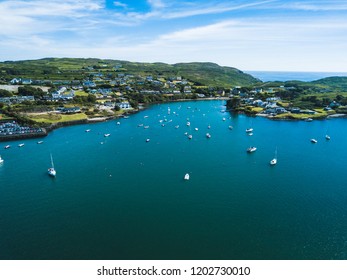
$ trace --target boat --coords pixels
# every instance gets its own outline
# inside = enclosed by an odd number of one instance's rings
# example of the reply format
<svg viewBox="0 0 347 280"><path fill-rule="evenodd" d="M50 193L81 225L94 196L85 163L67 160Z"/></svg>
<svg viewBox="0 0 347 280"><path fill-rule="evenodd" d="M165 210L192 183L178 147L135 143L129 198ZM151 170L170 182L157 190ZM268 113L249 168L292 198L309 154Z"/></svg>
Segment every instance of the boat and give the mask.
<svg viewBox="0 0 347 280"><path fill-rule="evenodd" d="M130 117L128 116L123 116L124 119L128 119Z"/></svg>
<svg viewBox="0 0 347 280"><path fill-rule="evenodd" d="M189 180L190 178L190 177L189 173L186 173L184 177L184 180Z"/></svg>
<svg viewBox="0 0 347 280"><path fill-rule="evenodd" d="M209 124L207 128L210 129L211 127Z"/></svg>
<svg viewBox="0 0 347 280"><path fill-rule="evenodd" d="M108 133L103 135L105 136L103 137L109 137L111 135Z"/></svg>
<svg viewBox="0 0 347 280"><path fill-rule="evenodd" d="M149 142L150 141L149 137L147 140L146 138L146 142Z"/></svg>
<svg viewBox="0 0 347 280"><path fill-rule="evenodd" d="M247 128L246 131L246 133L250 133L253 132L253 128Z"/></svg>
<svg viewBox="0 0 347 280"><path fill-rule="evenodd" d="M198 131L198 128L195 128L195 131Z"/></svg>
<svg viewBox="0 0 347 280"><path fill-rule="evenodd" d="M148 118L150 116L145 115L147 116L144 116L144 118Z"/></svg>
<svg viewBox="0 0 347 280"><path fill-rule="evenodd" d="M86 129L85 132L90 132L91 130L90 129Z"/></svg>
<svg viewBox="0 0 347 280"><path fill-rule="evenodd" d="M190 126L190 122L186 122L188 123L185 125Z"/></svg>
<svg viewBox="0 0 347 280"><path fill-rule="evenodd" d="M312 139L310 140L312 144L313 142L314 144L318 142L316 139Z"/></svg>
<svg viewBox="0 0 347 280"><path fill-rule="evenodd" d="M19 147L23 147L24 145L24 143L22 143L17 146Z"/></svg>
<svg viewBox="0 0 347 280"><path fill-rule="evenodd" d="M252 131L251 133L248 133L248 136L252 136L253 135Z"/></svg>
<svg viewBox="0 0 347 280"><path fill-rule="evenodd" d="M221 119L224 121L226 121L226 118Z"/></svg>
<svg viewBox="0 0 347 280"><path fill-rule="evenodd" d="M270 165L276 165L277 163L277 149L276 147L275 153L275 157L270 161Z"/></svg>
<svg viewBox="0 0 347 280"><path fill-rule="evenodd" d="M166 124L161 124L162 127L166 126L164 125Z"/></svg>
<svg viewBox="0 0 347 280"><path fill-rule="evenodd" d="M120 125L120 122L115 123L118 125Z"/></svg>
<svg viewBox="0 0 347 280"><path fill-rule="evenodd" d="M229 128L231 131L233 128L233 126L230 125Z"/></svg>
<svg viewBox="0 0 347 280"><path fill-rule="evenodd" d="M8 145L7 145L3 148L8 149L12 146Z"/></svg>
<svg viewBox="0 0 347 280"><path fill-rule="evenodd" d="M192 135L188 135L188 139L192 139L194 137Z"/></svg>
<svg viewBox="0 0 347 280"><path fill-rule="evenodd" d="M48 170L48 174L53 177L57 176L56 175L56 170L55 170L52 156L51 154L51 166Z"/></svg>
<svg viewBox="0 0 347 280"><path fill-rule="evenodd" d="M248 148L247 151L249 153L255 152L257 149L256 147L252 146Z"/></svg>
<svg viewBox="0 0 347 280"><path fill-rule="evenodd" d="M175 128L178 129L179 127L179 125L176 125Z"/></svg>
<svg viewBox="0 0 347 280"><path fill-rule="evenodd" d="M312 122L314 120L311 118L306 118L305 121L308 122Z"/></svg>
<svg viewBox="0 0 347 280"><path fill-rule="evenodd" d="M148 126L144 126L144 129L148 129L150 127Z"/></svg>
<svg viewBox="0 0 347 280"><path fill-rule="evenodd" d="M1 165L4 161L1 157L0 155L0 163Z"/></svg>
<svg viewBox="0 0 347 280"><path fill-rule="evenodd" d="M44 142L42 141L38 141L37 144L42 144Z"/></svg>
<svg viewBox="0 0 347 280"><path fill-rule="evenodd" d="M138 124L138 127L143 127L143 124Z"/></svg>
<svg viewBox="0 0 347 280"><path fill-rule="evenodd" d="M208 133L206 133L206 136L207 138L211 138L211 135Z"/></svg>
<svg viewBox="0 0 347 280"><path fill-rule="evenodd" d="M326 140L330 140L331 139L329 135L327 135L325 136Z"/></svg>

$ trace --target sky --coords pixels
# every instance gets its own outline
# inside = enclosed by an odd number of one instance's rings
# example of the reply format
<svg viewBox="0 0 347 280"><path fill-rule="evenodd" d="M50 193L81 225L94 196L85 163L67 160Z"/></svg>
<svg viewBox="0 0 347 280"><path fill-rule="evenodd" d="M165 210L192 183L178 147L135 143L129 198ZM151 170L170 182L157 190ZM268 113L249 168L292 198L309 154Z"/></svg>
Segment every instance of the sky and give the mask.
<svg viewBox="0 0 347 280"><path fill-rule="evenodd" d="M297 1L281 0L218 0L118 0L0 0L0 61L35 59L47 57L77 57L127 60L141 62L163 62L172 64L182 62L213 62L223 66L235 67L241 70L276 71L300 71L347 72L347 0L314 1L306 0Z"/></svg>

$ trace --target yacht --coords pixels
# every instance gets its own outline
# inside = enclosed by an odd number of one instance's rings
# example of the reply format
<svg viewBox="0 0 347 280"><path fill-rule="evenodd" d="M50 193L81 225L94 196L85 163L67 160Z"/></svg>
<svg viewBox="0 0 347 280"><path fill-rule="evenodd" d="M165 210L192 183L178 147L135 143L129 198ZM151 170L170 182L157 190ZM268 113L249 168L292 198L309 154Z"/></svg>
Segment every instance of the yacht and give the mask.
<svg viewBox="0 0 347 280"><path fill-rule="evenodd" d="M0 155L0 163L1 165L4 161L1 157Z"/></svg>
<svg viewBox="0 0 347 280"><path fill-rule="evenodd" d="M211 127L209 124L207 128L210 129Z"/></svg>
<svg viewBox="0 0 347 280"><path fill-rule="evenodd" d="M311 118L306 118L305 121L308 122L312 122L314 120Z"/></svg>
<svg viewBox="0 0 347 280"><path fill-rule="evenodd" d="M103 135L105 136L103 137L109 137L111 135L108 133Z"/></svg>
<svg viewBox="0 0 347 280"><path fill-rule="evenodd" d="M233 128L233 126L230 125L229 128L231 131Z"/></svg>
<svg viewBox="0 0 347 280"><path fill-rule="evenodd" d="M179 125L176 125L175 128L178 129L179 127Z"/></svg>
<svg viewBox="0 0 347 280"><path fill-rule="evenodd" d="M198 128L195 128L195 131L198 131Z"/></svg>
<svg viewBox="0 0 347 280"><path fill-rule="evenodd" d="M277 163L277 149L276 147L275 153L275 157L270 161L270 165L276 165Z"/></svg>
<svg viewBox="0 0 347 280"><path fill-rule="evenodd" d="M190 122L186 122L188 123L185 125L190 126Z"/></svg>
<svg viewBox="0 0 347 280"><path fill-rule="evenodd" d="M331 139L329 135L327 135L325 136L326 140L330 140Z"/></svg>
<svg viewBox="0 0 347 280"><path fill-rule="evenodd" d="M208 133L206 133L206 136L207 138L211 138L211 135Z"/></svg>
<svg viewBox="0 0 347 280"><path fill-rule="evenodd" d="M91 130L90 129L86 129L85 132L90 132Z"/></svg>
<svg viewBox="0 0 347 280"><path fill-rule="evenodd" d="M44 142L42 141L38 141L37 144L42 144Z"/></svg>
<svg viewBox="0 0 347 280"><path fill-rule="evenodd" d="M150 127L148 126L144 126L144 129L148 129Z"/></svg>
<svg viewBox="0 0 347 280"><path fill-rule="evenodd" d="M184 177L184 180L189 180L190 178L190 177L189 173L186 173Z"/></svg>
<svg viewBox="0 0 347 280"><path fill-rule="evenodd" d="M115 123L118 125L120 125L120 122Z"/></svg>
<svg viewBox="0 0 347 280"><path fill-rule="evenodd" d="M12 146L8 145L7 145L3 148L8 149Z"/></svg>
<svg viewBox="0 0 347 280"><path fill-rule="evenodd" d="M318 142L316 139L312 139L310 140L312 144L313 142L314 144Z"/></svg>
<svg viewBox="0 0 347 280"><path fill-rule="evenodd" d="M24 143L22 143L17 146L19 147L23 147L24 145Z"/></svg>
<svg viewBox="0 0 347 280"><path fill-rule="evenodd" d="M248 148L247 151L249 153L255 152L257 149L256 147L252 146Z"/></svg>
<svg viewBox="0 0 347 280"><path fill-rule="evenodd" d="M194 137L192 135L188 135L188 139L192 139Z"/></svg>
<svg viewBox="0 0 347 280"><path fill-rule="evenodd" d="M143 127L143 124L138 124L138 127Z"/></svg>
<svg viewBox="0 0 347 280"><path fill-rule="evenodd" d="M247 128L246 131L246 133L250 133L253 132L253 128Z"/></svg>
<svg viewBox="0 0 347 280"><path fill-rule="evenodd" d="M55 170L52 156L51 154L51 166L48 170L48 174L53 177L57 176L56 175L56 170Z"/></svg>
<svg viewBox="0 0 347 280"><path fill-rule="evenodd" d="M227 119L225 118L221 119L224 121Z"/></svg>
<svg viewBox="0 0 347 280"><path fill-rule="evenodd" d="M149 137L147 140L146 138L146 142L149 142L150 141Z"/></svg>

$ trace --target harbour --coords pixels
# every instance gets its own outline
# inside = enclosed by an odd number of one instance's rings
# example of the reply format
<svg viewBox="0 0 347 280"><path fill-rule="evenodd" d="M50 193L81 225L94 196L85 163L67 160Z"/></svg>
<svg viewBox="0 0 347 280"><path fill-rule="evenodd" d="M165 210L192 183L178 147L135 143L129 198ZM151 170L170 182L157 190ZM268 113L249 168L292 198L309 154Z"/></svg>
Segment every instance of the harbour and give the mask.
<svg viewBox="0 0 347 280"><path fill-rule="evenodd" d="M34 139L6 142L2 146L11 145L10 149L1 148L0 154L4 161L0 167L0 240L0 259L346 259L347 230L344 217L347 213L346 177L344 164L347 154L343 147L346 136L344 119L304 122L283 121L277 122L258 117L250 118L244 115L234 115L225 111L225 100L179 102L155 105L126 119L59 128L51 132L39 146ZM51 164L50 153L52 153L57 174L55 178L48 177L47 170ZM257 147L256 153L246 153L246 148ZM269 166L276 152L276 166ZM252 126L253 136L244 132ZM327 130L332 140L325 139ZM317 139L317 144L310 143L310 139ZM21 142L25 144L21 149L17 147Z"/></svg>

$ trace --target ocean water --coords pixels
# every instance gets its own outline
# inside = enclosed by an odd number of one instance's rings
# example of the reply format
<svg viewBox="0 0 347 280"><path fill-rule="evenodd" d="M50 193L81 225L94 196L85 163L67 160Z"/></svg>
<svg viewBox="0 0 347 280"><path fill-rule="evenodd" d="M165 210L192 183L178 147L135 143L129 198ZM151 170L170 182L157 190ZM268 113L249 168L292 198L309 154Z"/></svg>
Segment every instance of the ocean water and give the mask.
<svg viewBox="0 0 347 280"><path fill-rule="evenodd" d="M347 151L345 147L347 136L346 119L307 122L285 121L273 121L258 117L254 118L223 112L225 101L210 101L183 102L155 105L116 124L116 120L102 123L61 128L49 134L39 146L34 139L1 143L1 155L5 161L0 168L0 259L8 259L347 259L347 174L346 169ZM48 176L47 169L50 165L50 152L53 156L58 176L53 179ZM274 156L276 146L278 151L278 164L270 167L269 162ZM247 155L246 150L251 145L258 147L256 152ZM253 136L248 136L244 130L251 126L255 129ZM190 175L190 181L182 180L187 171ZM191 133L194 139L188 140L185 132ZM311 144L310 138L318 139L318 144ZM325 140L326 132L332 137L330 141ZM12 144L10 149L2 149L7 144ZM208 132L212 135L209 140L204 135ZM186 126L187 117L191 123L191 127ZM147 130L137 124L149 125ZM16 147L21 142L25 143L24 147ZM104 133L111 133L106 139ZM164 128L158 120L163 120Z"/></svg>
<svg viewBox="0 0 347 280"><path fill-rule="evenodd" d="M342 76L347 77L347 73L345 72L299 72L273 71L244 71L247 73L263 81L263 82L274 81L288 81L295 80L307 82L318 80L324 78L335 76Z"/></svg>

